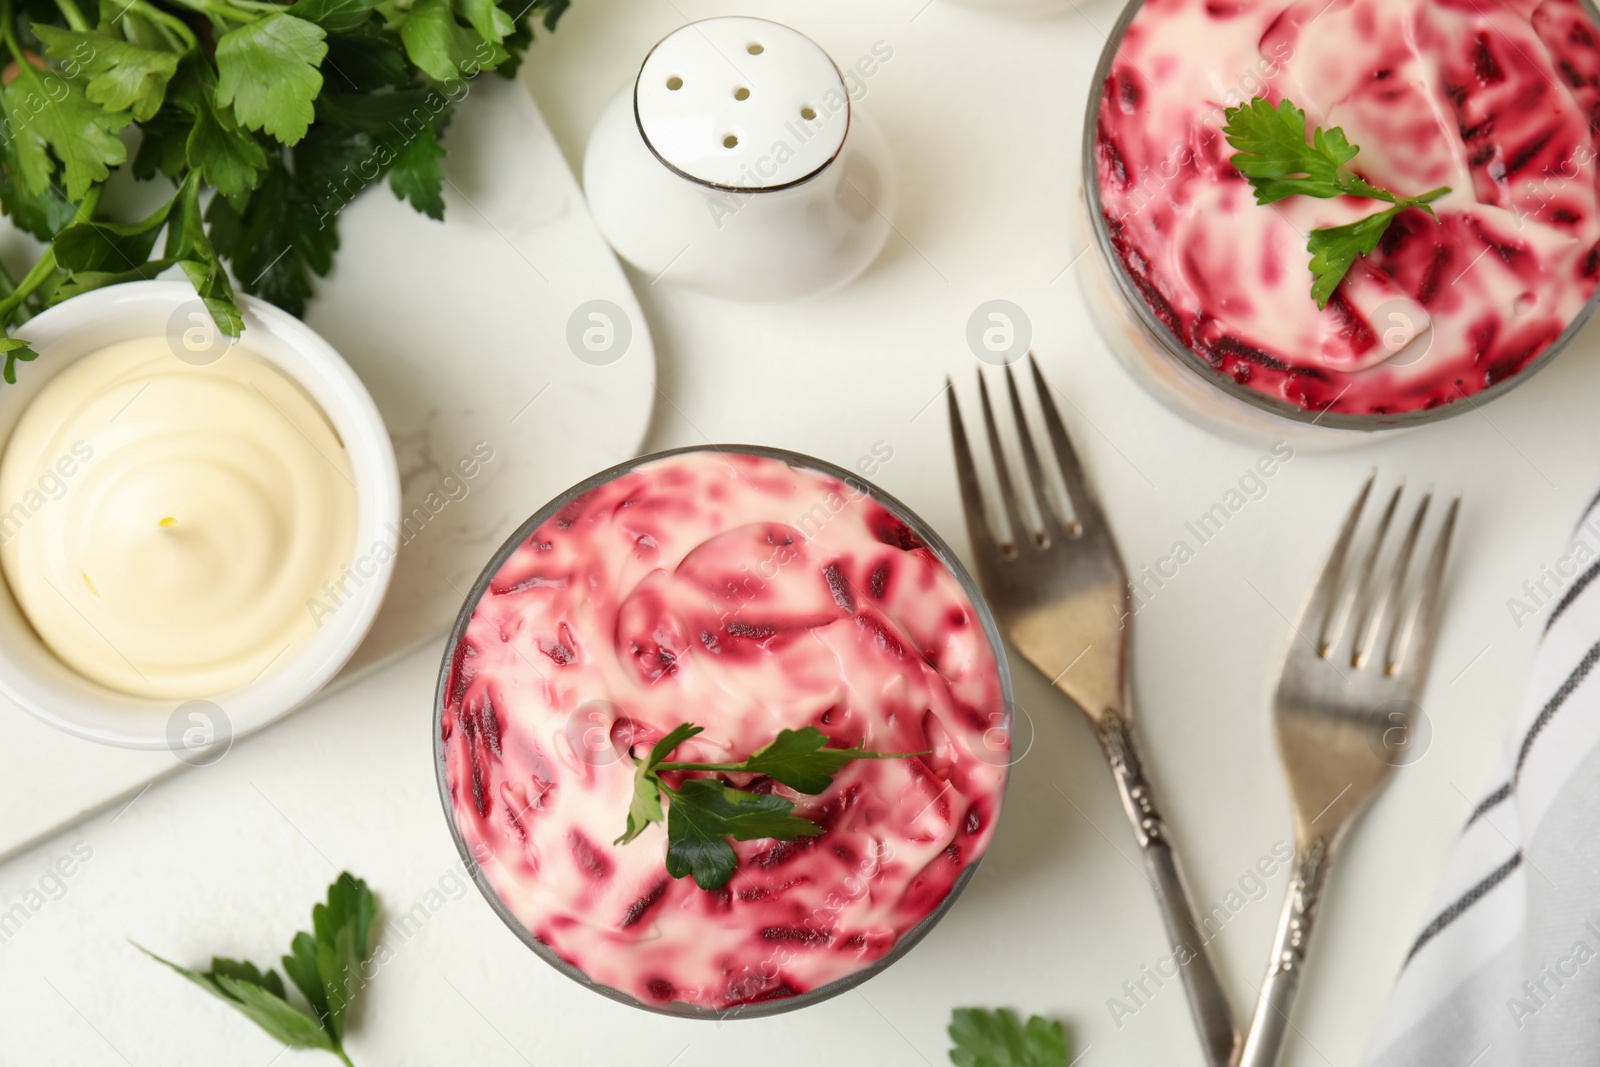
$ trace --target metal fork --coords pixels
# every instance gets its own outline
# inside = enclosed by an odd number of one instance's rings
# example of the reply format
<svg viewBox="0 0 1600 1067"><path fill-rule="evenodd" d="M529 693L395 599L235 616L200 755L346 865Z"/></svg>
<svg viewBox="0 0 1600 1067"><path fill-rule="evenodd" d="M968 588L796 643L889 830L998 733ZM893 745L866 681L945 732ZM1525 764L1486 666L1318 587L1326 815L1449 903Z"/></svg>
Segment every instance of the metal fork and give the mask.
<svg viewBox="0 0 1600 1067"><path fill-rule="evenodd" d="M983 495L953 389L949 389L949 415L961 493L979 579L1002 630L1020 652L1080 708L1099 739L1142 854L1177 959L1208 1064L1227 1067L1239 1042L1228 1001L1210 957L1163 821L1142 770L1131 726L1127 645L1132 608L1125 567L1097 499L1091 490L1040 370L1030 354L1029 362L1050 443L1074 513L1052 509L1042 468L1010 366L1005 372L1027 482L1022 489L1035 500L1042 527L1027 526L1002 450L985 380L979 375L984 420L1010 536L997 539L986 518Z"/></svg>
<svg viewBox="0 0 1600 1067"><path fill-rule="evenodd" d="M1380 567L1381 554L1401 497L1398 487L1380 516L1369 546L1355 559L1351 552L1376 473L1359 493L1323 571L1297 621L1275 696L1275 729L1294 808L1296 858L1268 969L1242 1053L1240 1067L1271 1067L1279 1059L1327 873L1335 853L1354 821L1386 785L1412 732L1416 702L1423 689L1440 620L1441 586L1461 498L1452 501L1427 556L1427 567L1415 592L1407 595L1407 580L1433 494L1424 494L1390 563Z"/></svg>

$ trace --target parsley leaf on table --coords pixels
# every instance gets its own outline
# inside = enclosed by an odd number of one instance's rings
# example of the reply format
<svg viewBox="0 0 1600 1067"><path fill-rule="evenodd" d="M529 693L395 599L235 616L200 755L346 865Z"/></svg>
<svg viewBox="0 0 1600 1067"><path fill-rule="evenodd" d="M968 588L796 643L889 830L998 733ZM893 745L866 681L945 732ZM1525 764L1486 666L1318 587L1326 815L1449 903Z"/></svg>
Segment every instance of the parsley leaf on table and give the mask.
<svg viewBox="0 0 1600 1067"><path fill-rule="evenodd" d="M376 919L376 900L363 882L345 873L329 887L327 903L313 907L313 933L299 932L292 941L291 954L282 959L285 972L316 1009L336 1041L342 1041L349 1004L363 980L359 969L371 952L371 931Z"/></svg>
<svg viewBox="0 0 1600 1067"><path fill-rule="evenodd" d="M1236 151L1231 164L1249 180L1259 204L1270 205L1295 194L1326 198L1349 195L1384 201L1395 206L1345 226L1314 229L1308 239L1313 279L1312 296L1323 309L1357 257L1373 251L1398 212L1414 206L1434 215L1430 203L1451 191L1444 186L1415 197L1402 196L1372 185L1348 168L1360 148L1349 144L1341 127L1315 128L1307 142L1305 113L1286 98L1275 107L1263 96L1225 111L1224 135Z"/></svg>
<svg viewBox="0 0 1600 1067"><path fill-rule="evenodd" d="M326 54L325 31L319 24L288 14L274 14L226 32L216 43L216 58L219 76L216 94L217 104L232 107L236 118L246 129L261 130L290 146L302 140L314 117L314 102L324 82L318 68Z"/></svg>
<svg viewBox="0 0 1600 1067"><path fill-rule="evenodd" d="M1008 1009L989 1010L964 1008L954 1010L948 1029L949 1036L955 1047L948 1054L955 1067L1068 1067L1068 1048L1065 1030L1060 1022L1032 1015L1025 1025Z"/></svg>
<svg viewBox="0 0 1600 1067"><path fill-rule="evenodd" d="M288 1002L281 978L270 969L263 975L252 963L213 957L210 971L200 974L152 954L154 958L234 1006L274 1038L291 1047L335 1051L333 1040L314 1019Z"/></svg>
<svg viewBox="0 0 1600 1067"><path fill-rule="evenodd" d="M728 840L787 839L822 835L823 829L811 820L793 814L794 802L780 796L737 789L716 778L687 778L675 789L659 776L668 771L738 773L769 777L802 793L817 795L827 790L837 772L853 760L903 758L916 753L874 753L859 746L847 749L825 749L826 736L814 727L783 731L744 762L719 764L667 761L667 757L685 741L703 732L702 727L681 723L655 744L646 759L636 761L633 790L625 831L613 844L627 845L653 824L665 822L668 844L665 868L674 879L692 875L701 890L723 889L737 868L737 857Z"/></svg>
<svg viewBox="0 0 1600 1067"><path fill-rule="evenodd" d="M316 1020L287 1001L281 977L270 969L263 975L251 963L214 957L209 972L196 972L148 952L155 959L234 1007L279 1042L292 1048L320 1049L338 1054L333 1041Z"/></svg>
<svg viewBox="0 0 1600 1067"><path fill-rule="evenodd" d="M209 972L196 972L147 951L139 949L238 1010L274 1038L289 1047L329 1051L347 1065L351 1062L342 1047L349 1005L364 981L361 968L373 950L372 932L376 921L377 901L365 882L345 872L328 888L327 903L313 906L313 933L299 932L282 962L285 972L306 999L310 1012L291 1003L282 979L272 968L262 972L253 963L213 957Z"/></svg>

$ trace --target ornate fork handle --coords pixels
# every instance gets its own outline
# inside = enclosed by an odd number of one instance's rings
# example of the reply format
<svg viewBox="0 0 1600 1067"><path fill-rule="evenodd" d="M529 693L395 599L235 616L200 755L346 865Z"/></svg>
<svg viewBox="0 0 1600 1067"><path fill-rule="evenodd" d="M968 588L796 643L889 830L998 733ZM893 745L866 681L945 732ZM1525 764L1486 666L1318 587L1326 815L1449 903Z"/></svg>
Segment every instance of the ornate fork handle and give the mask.
<svg viewBox="0 0 1600 1067"><path fill-rule="evenodd" d="M1211 958L1165 825L1142 767L1128 720L1116 711L1108 710L1099 719L1097 731L1127 815L1141 849L1149 877L1157 897L1167 934L1179 963L1184 988L1210 1067L1230 1067L1239 1042L1230 1006Z"/></svg>
<svg viewBox="0 0 1600 1067"><path fill-rule="evenodd" d="M1318 837L1297 850L1296 865L1292 874L1274 942L1272 960L1263 983L1238 1067L1272 1067L1279 1059L1289 1026L1290 1011L1295 997L1332 852L1328 837Z"/></svg>

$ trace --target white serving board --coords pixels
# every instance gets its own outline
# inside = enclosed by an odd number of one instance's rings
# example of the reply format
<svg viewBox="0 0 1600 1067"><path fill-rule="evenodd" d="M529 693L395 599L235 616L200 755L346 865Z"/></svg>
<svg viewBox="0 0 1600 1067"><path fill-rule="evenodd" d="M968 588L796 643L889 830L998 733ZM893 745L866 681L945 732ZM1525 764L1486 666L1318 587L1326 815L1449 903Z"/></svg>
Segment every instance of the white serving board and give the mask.
<svg viewBox="0 0 1600 1067"><path fill-rule="evenodd" d="M522 84L488 76L473 84L446 133L446 223L420 216L384 187L364 191L339 216L341 246L333 275L321 281L306 320L344 354L370 390L388 425L399 463L405 511L409 516L393 586L371 634L335 687L446 629L491 551L545 500L584 476L636 453L648 426L655 390L655 356L647 327L624 274L591 221L579 187L534 102ZM0 859L76 820L117 803L182 765L169 754L111 749L58 733L0 696ZM631 338L621 357L579 359L568 344L568 322L578 308L598 299L622 309ZM458 466L464 459L477 474L466 480Z"/></svg>

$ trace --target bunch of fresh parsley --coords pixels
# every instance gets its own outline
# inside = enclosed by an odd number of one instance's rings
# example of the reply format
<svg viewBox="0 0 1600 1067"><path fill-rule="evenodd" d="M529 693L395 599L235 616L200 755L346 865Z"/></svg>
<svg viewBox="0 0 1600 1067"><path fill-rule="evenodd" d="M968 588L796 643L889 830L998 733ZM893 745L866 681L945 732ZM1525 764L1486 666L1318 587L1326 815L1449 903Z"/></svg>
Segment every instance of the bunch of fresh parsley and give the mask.
<svg viewBox="0 0 1600 1067"><path fill-rule="evenodd" d="M338 243L336 215L358 192L387 178L394 193L434 219L443 217L440 139L467 81L488 69L510 77L533 38L534 18L552 30L569 0L1 0L0 207L16 226L50 246L20 281L0 267L0 376L14 384L18 362L36 358L16 329L32 315L70 296L113 283L150 278L176 265L189 278L223 333L237 337L243 326L226 265L243 288L299 315L313 292L313 277L327 274ZM124 164L140 179L170 181L175 193L162 208L143 220L109 220L98 210L102 185ZM160 257L150 258L163 227L168 235Z"/></svg>
<svg viewBox="0 0 1600 1067"><path fill-rule="evenodd" d="M857 759L902 758L911 754L867 752L860 746L848 749L826 748L827 737L815 727L781 731L774 740L744 761L736 763L667 762L667 757L684 742L704 731L693 724L680 724L655 744L646 759L636 760L633 795L624 833L613 843L629 844L654 823L665 823L668 841L666 869L675 880L691 874L701 890L723 889L737 868L737 857L728 839L743 841L759 839L792 840L825 832L811 820L793 815L795 803L780 796L740 790L717 778L683 778L675 789L659 777L666 772L734 773L768 777L803 794L816 795L825 791L842 768Z"/></svg>
<svg viewBox="0 0 1600 1067"><path fill-rule="evenodd" d="M1270 205L1295 194L1326 198L1348 195L1384 201L1394 206L1348 225L1313 229L1307 241L1313 282L1311 293L1319 308L1324 308L1358 256L1372 253L1397 214L1414 206L1434 215L1431 203L1451 191L1447 185L1412 198L1371 185L1348 167L1360 148L1349 144L1341 128L1315 128L1308 144L1305 113L1285 98L1274 108L1265 97L1257 97L1242 105L1226 110L1223 132L1236 153L1230 161L1250 182L1260 205Z"/></svg>
<svg viewBox="0 0 1600 1067"><path fill-rule="evenodd" d="M275 1039L292 1048L319 1049L333 1053L348 1066L351 1062L342 1047L350 1004L365 980L362 969L372 952L378 903L365 882L345 871L329 886L326 904L318 903L312 909L313 931L296 933L289 954L282 957L282 968L305 998L309 1011L289 1001L283 980L271 967L263 972L250 962L213 957L209 971L199 973L140 949L241 1012Z"/></svg>

